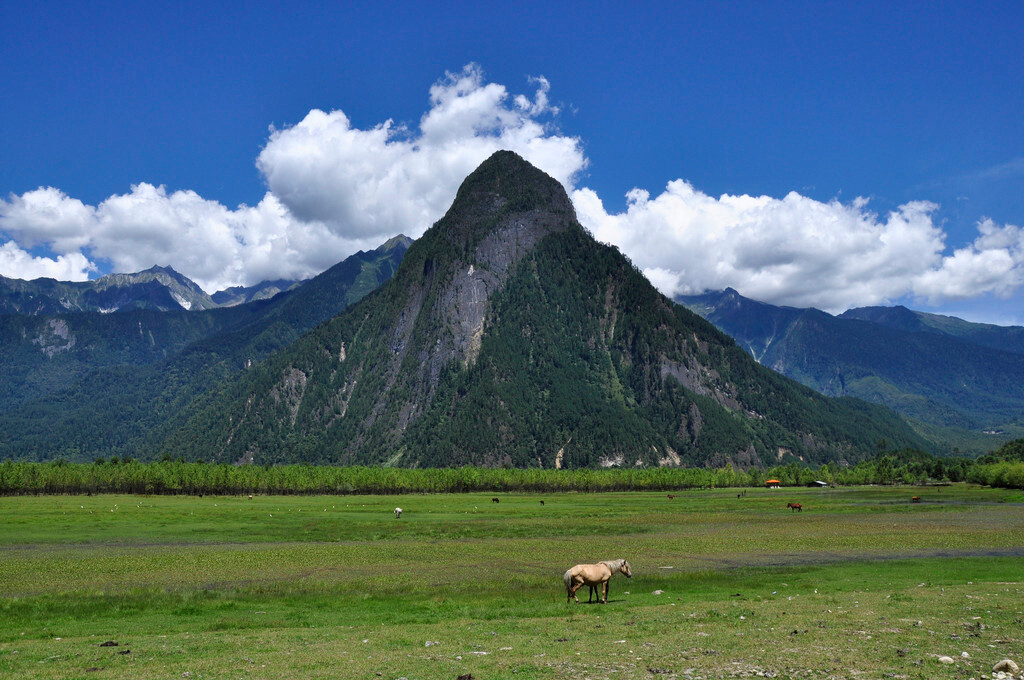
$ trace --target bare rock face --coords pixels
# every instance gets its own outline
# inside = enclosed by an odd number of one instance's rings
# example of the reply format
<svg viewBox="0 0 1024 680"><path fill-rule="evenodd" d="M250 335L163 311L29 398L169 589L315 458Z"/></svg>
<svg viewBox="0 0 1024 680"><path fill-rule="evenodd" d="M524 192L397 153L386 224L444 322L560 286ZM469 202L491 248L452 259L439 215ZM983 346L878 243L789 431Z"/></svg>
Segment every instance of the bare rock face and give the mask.
<svg viewBox="0 0 1024 680"><path fill-rule="evenodd" d="M33 339L33 343L39 345L42 352L51 358L58 353L71 350L76 345L76 338L69 328L67 321L60 319L50 319L36 338Z"/></svg>
<svg viewBox="0 0 1024 680"><path fill-rule="evenodd" d="M458 268L440 296L439 312L444 325L452 331L451 344L447 352L442 352L441 360L459 359L470 365L474 363L478 354L486 320L489 298L502 290L510 274L525 255L545 236L566 229L575 216L571 206L564 206L565 212L556 213L547 208L512 213L503 217L492 232L485 236L473 251L470 264ZM494 203L499 213L506 203L497 199Z"/></svg>
<svg viewBox="0 0 1024 680"><path fill-rule="evenodd" d="M746 449L739 450L731 455L727 455L720 452L714 454L707 460L707 466L712 468L723 467L727 465L731 465L735 468L745 471L752 469L750 468L764 469L763 463L757 452L752 442Z"/></svg>

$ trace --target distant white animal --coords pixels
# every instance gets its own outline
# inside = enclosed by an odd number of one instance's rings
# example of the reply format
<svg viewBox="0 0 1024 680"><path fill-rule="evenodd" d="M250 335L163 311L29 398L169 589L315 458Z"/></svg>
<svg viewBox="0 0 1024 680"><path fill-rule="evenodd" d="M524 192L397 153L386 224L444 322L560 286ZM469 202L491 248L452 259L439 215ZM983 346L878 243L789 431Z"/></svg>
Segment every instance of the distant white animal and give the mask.
<svg viewBox="0 0 1024 680"><path fill-rule="evenodd" d="M396 507L394 511L396 518L400 518L402 513L402 509L400 507Z"/></svg>

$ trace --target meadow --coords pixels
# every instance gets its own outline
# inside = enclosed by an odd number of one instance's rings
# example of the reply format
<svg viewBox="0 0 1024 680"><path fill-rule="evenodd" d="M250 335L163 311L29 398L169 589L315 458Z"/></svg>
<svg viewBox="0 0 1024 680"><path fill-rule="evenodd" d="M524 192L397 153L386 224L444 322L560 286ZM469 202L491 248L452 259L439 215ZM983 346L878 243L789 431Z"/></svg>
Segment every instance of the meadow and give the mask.
<svg viewBox="0 0 1024 680"><path fill-rule="evenodd" d="M665 492L525 494L521 493L414 494L399 496L236 496L56 495L0 497L0 678L446 678L675 678L764 677L817 678L979 678L1005 657L1024 664L1024 492L957 484L944 487L718 489ZM634 577L614 576L608 605L567 603L560 574L572 564L621 557L631 561ZM787 502L803 503L802 513L786 509Z"/></svg>

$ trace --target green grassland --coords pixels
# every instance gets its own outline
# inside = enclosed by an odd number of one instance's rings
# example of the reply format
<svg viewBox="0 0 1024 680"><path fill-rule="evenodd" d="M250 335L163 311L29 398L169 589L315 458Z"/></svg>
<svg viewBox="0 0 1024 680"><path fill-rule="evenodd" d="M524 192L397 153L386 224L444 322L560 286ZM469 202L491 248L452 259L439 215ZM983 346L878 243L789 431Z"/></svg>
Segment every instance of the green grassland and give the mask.
<svg viewBox="0 0 1024 680"><path fill-rule="evenodd" d="M419 678L599 678L826 677L977 678L1006 656L1024 662L1024 493L955 484L939 487L746 490L679 491L672 500L665 493L408 495L402 496L41 496L0 498L0 678ZM574 563L627 557L635 577L614 576L608 605L566 604L561 573ZM786 502L802 502L804 512L788 511Z"/></svg>

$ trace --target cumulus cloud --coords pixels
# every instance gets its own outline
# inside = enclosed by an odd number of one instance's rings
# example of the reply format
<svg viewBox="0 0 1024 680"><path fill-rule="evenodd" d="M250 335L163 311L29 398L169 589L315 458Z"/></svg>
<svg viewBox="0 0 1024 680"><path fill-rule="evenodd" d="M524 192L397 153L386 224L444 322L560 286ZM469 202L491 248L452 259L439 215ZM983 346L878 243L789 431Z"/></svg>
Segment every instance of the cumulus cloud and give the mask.
<svg viewBox="0 0 1024 680"><path fill-rule="evenodd" d="M1014 225L999 226L992 220L987 218L978 223L979 236L968 246L954 250L952 255L944 256L940 266L920 273L914 280L913 289L918 296L932 303L943 301L967 299L990 293L1006 298L1015 292L1024 282L1024 229Z"/></svg>
<svg viewBox="0 0 1024 680"><path fill-rule="evenodd" d="M885 303L908 295L933 303L991 293L1007 295L1021 285L1024 263L1021 230L1011 225L1001 227L988 220L979 224L979 237L971 244L945 256L945 235L933 218L938 205L923 201L906 203L883 217L871 211L865 198L848 203L816 201L793 192L781 199L765 196L734 195L708 196L683 180L674 180L655 198L636 188L628 194L625 212L609 215L596 193L583 187L572 194L581 221L600 240L618 245L662 292L670 296L733 287L748 296L773 303L840 311L852 306Z"/></svg>
<svg viewBox="0 0 1024 680"><path fill-rule="evenodd" d="M368 130L355 129L343 111L312 111L294 127L273 131L257 162L271 192L300 220L323 222L332 233L381 240L401 232L415 238L440 217L449 206L462 179L498 149L511 149L556 178L569 189L586 162L579 139L551 132L538 118L556 112L548 102L549 82L542 78L532 79L538 88L533 100L521 95L511 98L503 85L484 82L480 68L471 64L459 73L450 73L430 89L430 109L420 120L418 134L388 120Z"/></svg>
<svg viewBox="0 0 1024 680"><path fill-rule="evenodd" d="M89 279L89 273L95 269L85 256L76 252L51 258L36 256L22 249L13 240L0 245L0 275L12 278L30 280L44 277L64 281L83 281Z"/></svg>
<svg viewBox="0 0 1024 680"><path fill-rule="evenodd" d="M269 190L255 206L228 207L190 191L167 192L166 188L143 182L92 207L49 186L0 201L0 274L22 278L42 275L78 280L97 270L96 262L108 263L115 271L137 271L158 264L171 265L210 291L272 278L305 278L319 272L360 249L372 248L399 232L416 237L445 213L464 177L497 149L512 149L557 179L571 194L581 222L601 240L619 246L665 294L694 293L731 286L752 297L779 304L814 306L832 311L911 296L933 304L987 294L1010 295L1024 284L1024 229L981 220L975 241L950 250L935 216L939 206L925 201L909 202L882 216L872 211L867 200L819 202L794 192L781 198L743 195L709 196L682 179L670 181L658 195L634 188L622 213L609 213L595 190L578 185L587 162L580 139L561 134L553 124L559 110L550 99L551 84L542 76L527 79L532 94L511 94L504 85L486 82L480 67L471 64L430 86L427 110L414 126L387 120L367 129L356 128L343 110L312 110L296 125L272 130L256 162ZM54 257L32 255L43 247Z"/></svg>
<svg viewBox="0 0 1024 680"><path fill-rule="evenodd" d="M58 253L76 252L89 243L88 227L93 222L95 210L76 199L71 198L58 189L50 187L42 188L19 195L12 195L7 203L0 198L0 228L22 245L29 248L45 244Z"/></svg>
<svg viewBox="0 0 1024 680"><path fill-rule="evenodd" d="M97 206L87 206L53 188L44 188L0 202L0 229L19 240L9 241L0 263L0 273L15 278L46 276L68 280L83 280L98 268L88 257L109 262L114 271L135 272L158 264L171 266L192 278L206 290L213 291L241 282L269 278L303 278L334 264L323 250L345 250L362 243L345 241L329 234L321 225L295 221L273 196L268 194L256 207L241 206L234 211L187 190L168 194L165 188L143 183L133 186L128 193L109 197ZM23 244L45 245L59 255L54 259L31 257L19 246Z"/></svg>
<svg viewBox="0 0 1024 680"><path fill-rule="evenodd" d="M558 114L548 99L550 84L542 77L529 79L536 90L533 96L511 95L503 85L485 82L481 69L472 63L459 72L449 73L429 89L429 107L414 131L387 121L367 130L353 127L345 112L313 110L298 124L272 132L256 163L270 189L255 207L240 205L235 210L190 191L167 192L164 187L142 182L91 207L51 186L0 200L0 231L19 249L44 245L69 263L107 260L115 271L136 271L158 264L171 265L209 291L271 278L302 278L312 276L359 250L373 248L398 232L417 237L445 213L464 177L497 149L512 149L559 180L569 189L586 162L579 139L560 135L545 119ZM30 270L13 268L13 258L0 259L0 273L13 277Z"/></svg>

